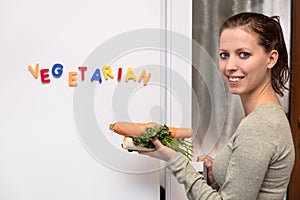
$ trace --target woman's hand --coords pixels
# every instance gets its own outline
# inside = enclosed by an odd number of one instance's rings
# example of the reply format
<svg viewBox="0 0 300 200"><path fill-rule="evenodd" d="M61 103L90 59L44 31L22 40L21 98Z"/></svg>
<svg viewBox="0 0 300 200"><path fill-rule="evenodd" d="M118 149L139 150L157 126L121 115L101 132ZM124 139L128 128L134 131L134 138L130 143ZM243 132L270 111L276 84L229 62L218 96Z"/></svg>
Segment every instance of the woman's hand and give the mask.
<svg viewBox="0 0 300 200"><path fill-rule="evenodd" d="M207 172L208 170L207 175L207 182L209 185L215 183L215 181L212 171L212 167L214 159L211 157L207 155L203 156L201 156L197 158L197 161L200 162L204 162L205 167L208 169Z"/></svg>
<svg viewBox="0 0 300 200"><path fill-rule="evenodd" d="M170 159L176 155L177 155L177 152L174 150L168 147L163 145L157 138L154 138L152 141L152 142L155 146L156 150L154 151L139 151L138 153L140 154L147 155L151 157L166 161L170 160Z"/></svg>

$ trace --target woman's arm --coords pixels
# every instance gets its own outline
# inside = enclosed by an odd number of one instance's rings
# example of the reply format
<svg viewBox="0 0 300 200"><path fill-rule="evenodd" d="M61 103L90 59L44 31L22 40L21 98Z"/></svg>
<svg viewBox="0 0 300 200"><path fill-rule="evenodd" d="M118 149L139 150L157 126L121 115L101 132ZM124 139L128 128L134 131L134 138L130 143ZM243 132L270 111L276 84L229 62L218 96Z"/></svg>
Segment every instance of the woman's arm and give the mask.
<svg viewBox="0 0 300 200"><path fill-rule="evenodd" d="M178 153L175 157L170 160L167 164L167 168L169 168L177 179L179 183L183 184L184 185L187 196L190 200L200 199L207 200L214 200L223 199L220 195L216 190L209 186L204 178L200 173L196 171L192 165L191 165L186 157Z"/></svg>

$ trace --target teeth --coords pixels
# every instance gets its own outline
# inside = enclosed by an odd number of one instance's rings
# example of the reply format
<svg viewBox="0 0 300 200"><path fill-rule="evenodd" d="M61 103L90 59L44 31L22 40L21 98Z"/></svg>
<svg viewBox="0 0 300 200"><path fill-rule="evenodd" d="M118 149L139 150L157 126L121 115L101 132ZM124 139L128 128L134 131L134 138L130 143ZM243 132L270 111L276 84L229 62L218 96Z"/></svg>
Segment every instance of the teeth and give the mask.
<svg viewBox="0 0 300 200"><path fill-rule="evenodd" d="M240 80L242 78L238 77L229 77L229 81L236 82Z"/></svg>

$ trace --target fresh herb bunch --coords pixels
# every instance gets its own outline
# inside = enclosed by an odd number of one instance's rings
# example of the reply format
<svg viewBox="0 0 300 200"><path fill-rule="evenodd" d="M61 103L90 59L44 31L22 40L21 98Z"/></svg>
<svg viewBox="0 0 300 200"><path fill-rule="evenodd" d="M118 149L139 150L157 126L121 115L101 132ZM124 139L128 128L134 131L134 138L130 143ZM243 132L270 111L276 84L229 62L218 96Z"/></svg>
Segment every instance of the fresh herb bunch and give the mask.
<svg viewBox="0 0 300 200"><path fill-rule="evenodd" d="M159 139L162 144L171 148L175 150L176 151L180 152L184 155L185 155L190 161L193 156L193 147L190 141L185 140L183 139L173 138L171 137L171 133L166 125L161 126L147 127L145 132L140 135L140 137L132 137L134 145L141 146L148 148L155 148L154 144L152 143L152 139L155 138Z"/></svg>

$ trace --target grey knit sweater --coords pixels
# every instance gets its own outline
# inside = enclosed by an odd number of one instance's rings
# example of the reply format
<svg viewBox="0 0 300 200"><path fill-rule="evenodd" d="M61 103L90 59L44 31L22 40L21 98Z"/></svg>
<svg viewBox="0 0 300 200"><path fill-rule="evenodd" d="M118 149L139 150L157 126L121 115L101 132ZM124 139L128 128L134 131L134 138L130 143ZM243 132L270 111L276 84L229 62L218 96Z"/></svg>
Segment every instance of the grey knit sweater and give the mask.
<svg viewBox="0 0 300 200"><path fill-rule="evenodd" d="M293 142L289 124L284 111L280 106L269 104L265 104L260 106L242 120L239 126L228 143L224 148L216 157L213 164L213 174L217 183L220 187L219 191L214 190L207 184L202 175L195 171L188 161L183 155L179 154L173 158L168 163L168 168L173 172L179 183L184 184L188 199L226 199L249 200L261 199L266 200L283 200L289 181L295 158Z"/></svg>

